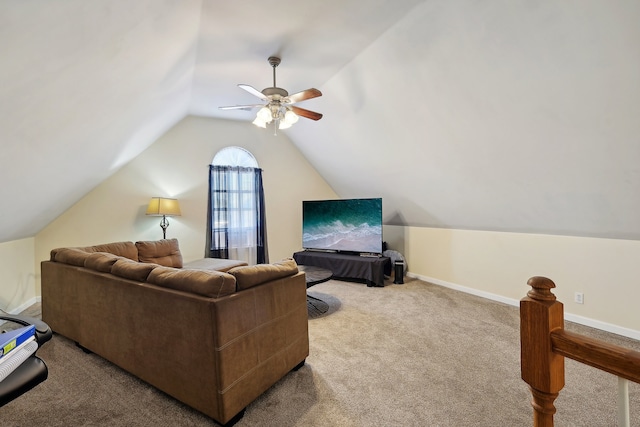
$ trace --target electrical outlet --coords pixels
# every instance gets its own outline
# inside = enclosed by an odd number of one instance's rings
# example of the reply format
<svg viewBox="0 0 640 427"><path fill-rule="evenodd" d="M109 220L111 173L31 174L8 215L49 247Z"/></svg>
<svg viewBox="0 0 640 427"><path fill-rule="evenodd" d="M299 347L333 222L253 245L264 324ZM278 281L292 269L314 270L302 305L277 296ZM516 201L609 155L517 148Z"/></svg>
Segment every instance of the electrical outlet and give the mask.
<svg viewBox="0 0 640 427"><path fill-rule="evenodd" d="M575 292L574 295L574 299L575 303L579 304L583 304L584 302L584 296L582 292Z"/></svg>

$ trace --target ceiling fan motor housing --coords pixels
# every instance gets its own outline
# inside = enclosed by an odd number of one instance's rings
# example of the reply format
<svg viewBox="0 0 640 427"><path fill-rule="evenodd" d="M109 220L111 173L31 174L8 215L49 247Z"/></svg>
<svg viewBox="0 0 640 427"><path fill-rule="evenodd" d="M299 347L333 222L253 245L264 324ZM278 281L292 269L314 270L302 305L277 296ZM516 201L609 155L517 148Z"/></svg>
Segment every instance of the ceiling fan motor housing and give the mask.
<svg viewBox="0 0 640 427"><path fill-rule="evenodd" d="M265 96L269 97L273 97L274 100L287 97L288 93L285 89L276 87L270 87L262 90L262 92Z"/></svg>

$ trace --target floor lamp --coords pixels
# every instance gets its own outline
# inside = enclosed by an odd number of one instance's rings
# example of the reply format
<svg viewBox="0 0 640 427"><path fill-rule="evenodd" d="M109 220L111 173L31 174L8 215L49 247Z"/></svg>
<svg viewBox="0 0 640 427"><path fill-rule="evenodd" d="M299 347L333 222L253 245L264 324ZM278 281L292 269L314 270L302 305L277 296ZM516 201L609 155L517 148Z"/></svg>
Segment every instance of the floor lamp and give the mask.
<svg viewBox="0 0 640 427"><path fill-rule="evenodd" d="M152 197L147 208L146 215L155 216L163 216L160 225L163 231L163 239L166 239L166 230L169 225L169 223L166 217L169 216L181 216L180 206L177 199L157 197Z"/></svg>

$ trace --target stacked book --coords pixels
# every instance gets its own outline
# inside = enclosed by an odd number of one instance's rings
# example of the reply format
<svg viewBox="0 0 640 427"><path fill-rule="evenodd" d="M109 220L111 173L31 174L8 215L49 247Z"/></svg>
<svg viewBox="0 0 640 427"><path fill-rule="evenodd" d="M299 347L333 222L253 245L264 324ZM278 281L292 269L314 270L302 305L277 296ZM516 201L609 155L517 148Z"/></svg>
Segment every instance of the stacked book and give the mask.
<svg viewBox="0 0 640 427"><path fill-rule="evenodd" d="M35 325L30 325L6 332L0 334L0 383L28 358L35 353L38 348L38 344L35 339Z"/></svg>

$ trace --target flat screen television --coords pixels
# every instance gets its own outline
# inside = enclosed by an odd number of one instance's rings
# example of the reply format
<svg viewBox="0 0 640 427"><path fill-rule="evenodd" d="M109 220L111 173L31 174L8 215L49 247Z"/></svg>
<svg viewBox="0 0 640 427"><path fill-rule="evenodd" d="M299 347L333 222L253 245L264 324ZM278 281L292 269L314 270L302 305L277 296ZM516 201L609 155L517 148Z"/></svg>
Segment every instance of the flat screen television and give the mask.
<svg viewBox="0 0 640 427"><path fill-rule="evenodd" d="M382 254L382 198L368 198L366 199L354 199L303 201L303 249L309 249L341 252Z"/></svg>

